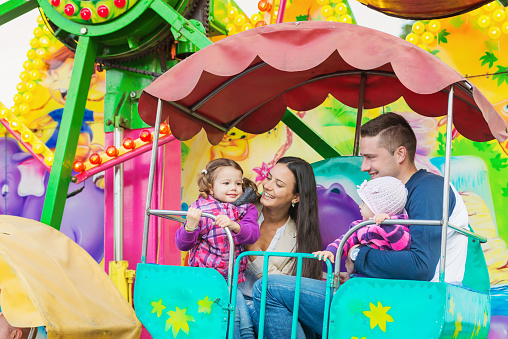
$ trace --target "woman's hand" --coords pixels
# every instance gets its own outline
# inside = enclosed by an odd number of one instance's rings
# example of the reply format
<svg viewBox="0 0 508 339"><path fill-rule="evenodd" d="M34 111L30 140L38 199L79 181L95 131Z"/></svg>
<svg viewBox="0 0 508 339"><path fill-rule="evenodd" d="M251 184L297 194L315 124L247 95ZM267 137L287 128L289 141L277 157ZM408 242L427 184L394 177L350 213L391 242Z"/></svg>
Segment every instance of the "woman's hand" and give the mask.
<svg viewBox="0 0 508 339"><path fill-rule="evenodd" d="M319 261L320 260L326 261L326 259L330 259L331 262L334 263L334 255L332 252L328 251L324 250L326 251L319 251L313 252L314 256L314 257L318 257Z"/></svg>
<svg viewBox="0 0 508 339"><path fill-rule="evenodd" d="M193 231L197 228L201 218L202 212L201 210L196 208L190 207L187 213L187 217L186 228Z"/></svg>
<svg viewBox="0 0 508 339"><path fill-rule="evenodd" d="M385 213L379 213L381 214L377 214L373 217L373 221L377 224L379 225L380 224L384 221L388 219L389 219L389 215Z"/></svg>
<svg viewBox="0 0 508 339"><path fill-rule="evenodd" d="M215 221L215 225L216 225L222 228L228 228L233 232L237 234L240 230L241 226L238 223L234 222L226 216L224 215L218 215Z"/></svg>

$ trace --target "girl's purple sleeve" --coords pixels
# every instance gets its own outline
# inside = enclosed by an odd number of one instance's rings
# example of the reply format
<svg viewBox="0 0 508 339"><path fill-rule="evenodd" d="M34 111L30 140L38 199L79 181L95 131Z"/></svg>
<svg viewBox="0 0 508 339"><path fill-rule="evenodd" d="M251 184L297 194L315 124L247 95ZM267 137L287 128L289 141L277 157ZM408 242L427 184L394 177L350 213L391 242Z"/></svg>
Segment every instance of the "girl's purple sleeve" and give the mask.
<svg viewBox="0 0 508 339"><path fill-rule="evenodd" d="M199 231L200 227L199 227L193 232L189 232L185 230L185 224L184 224L176 231L175 240L176 245L179 250L183 251L187 251L194 247L197 241L198 236L200 232Z"/></svg>
<svg viewBox="0 0 508 339"><path fill-rule="evenodd" d="M254 204L250 204L245 214L242 219L236 222L240 225L240 230L235 236L237 240L240 244L253 244L258 240L260 236L259 225L257 222L258 212Z"/></svg>

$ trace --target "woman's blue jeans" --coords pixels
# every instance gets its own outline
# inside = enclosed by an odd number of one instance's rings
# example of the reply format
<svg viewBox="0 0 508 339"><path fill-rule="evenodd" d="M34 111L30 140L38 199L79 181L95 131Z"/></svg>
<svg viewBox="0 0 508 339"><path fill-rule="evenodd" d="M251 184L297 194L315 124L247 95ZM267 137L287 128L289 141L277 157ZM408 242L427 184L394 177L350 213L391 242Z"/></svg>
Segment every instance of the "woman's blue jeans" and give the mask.
<svg viewBox="0 0 508 339"><path fill-rule="evenodd" d="M258 337L255 334L254 330L258 325L258 316L256 312L252 298L244 296L239 288L237 291L237 298L235 312L235 318L234 339L254 339Z"/></svg>
<svg viewBox="0 0 508 339"><path fill-rule="evenodd" d="M266 309L265 314L264 337L270 339L289 339L291 336L291 329L295 292L296 278L292 276L274 274L267 277ZM326 288L326 282L318 280L306 278L302 278L300 292L300 304L298 316L299 322L297 325L297 339L304 338L311 336L313 333L322 334ZM262 279L260 279L254 284L253 291L253 298L256 311L259 315L261 301Z"/></svg>

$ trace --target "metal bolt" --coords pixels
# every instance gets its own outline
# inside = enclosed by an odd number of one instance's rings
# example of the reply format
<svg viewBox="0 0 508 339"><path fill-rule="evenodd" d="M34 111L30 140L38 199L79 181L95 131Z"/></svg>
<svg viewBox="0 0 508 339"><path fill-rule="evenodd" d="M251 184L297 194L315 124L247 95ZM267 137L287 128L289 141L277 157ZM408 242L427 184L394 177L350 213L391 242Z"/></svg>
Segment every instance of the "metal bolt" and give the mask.
<svg viewBox="0 0 508 339"><path fill-rule="evenodd" d="M86 27L82 27L80 31L80 33L84 35L85 33L86 35L88 31Z"/></svg>
<svg viewBox="0 0 508 339"><path fill-rule="evenodd" d="M131 98L135 98L136 96L136 92L131 92L130 95Z"/></svg>
<svg viewBox="0 0 508 339"><path fill-rule="evenodd" d="M95 323L96 322L92 321L92 324L95 325Z"/></svg>

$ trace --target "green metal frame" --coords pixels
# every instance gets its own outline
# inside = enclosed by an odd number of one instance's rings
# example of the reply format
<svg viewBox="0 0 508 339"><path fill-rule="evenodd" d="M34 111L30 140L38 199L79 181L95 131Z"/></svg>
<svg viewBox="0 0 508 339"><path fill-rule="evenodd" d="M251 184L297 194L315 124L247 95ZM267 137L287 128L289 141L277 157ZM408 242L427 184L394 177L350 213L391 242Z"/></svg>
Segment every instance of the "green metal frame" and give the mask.
<svg viewBox="0 0 508 339"><path fill-rule="evenodd" d="M75 54L74 66L72 71L67 100L64 109L63 115L56 147L54 160L48 184L47 191L41 218L41 222L52 226L59 230L63 213L72 172L72 168L84 115L87 98L92 76L94 69L94 64L98 46L97 39L89 37L83 36L79 40L78 47Z"/></svg>
<svg viewBox="0 0 508 339"><path fill-rule="evenodd" d="M38 4L36 0L31 0L27 1L23 0L10 0L0 5L0 26L38 7Z"/></svg>
<svg viewBox="0 0 508 339"><path fill-rule="evenodd" d="M309 126L298 117L289 110L286 110L286 112L282 119L283 122L321 156L325 159L341 156L340 153Z"/></svg>

